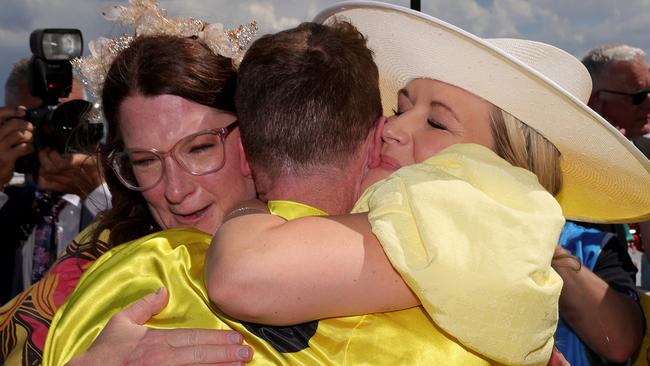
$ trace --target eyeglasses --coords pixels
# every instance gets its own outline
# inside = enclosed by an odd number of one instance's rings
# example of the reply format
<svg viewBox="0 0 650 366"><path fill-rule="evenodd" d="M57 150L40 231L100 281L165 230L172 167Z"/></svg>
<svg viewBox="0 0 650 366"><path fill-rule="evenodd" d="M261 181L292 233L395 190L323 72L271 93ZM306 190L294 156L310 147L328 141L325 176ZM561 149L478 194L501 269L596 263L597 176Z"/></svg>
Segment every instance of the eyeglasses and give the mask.
<svg viewBox="0 0 650 366"><path fill-rule="evenodd" d="M623 92L619 91L607 90L602 89L597 92L604 92L613 94L622 95L628 96L632 98L632 104L635 105L640 105L645 100L647 96L650 92L650 88L646 88L631 93Z"/></svg>
<svg viewBox="0 0 650 366"><path fill-rule="evenodd" d="M144 191L156 185L162 178L165 171L164 159L170 155L179 166L192 175L199 176L209 174L220 170L225 162L225 139L238 125L238 121L236 120L226 127L217 129L207 129L185 137L181 139L168 151L159 151L155 149L126 149L122 151L113 150L108 157L110 166L120 180L127 188L138 191Z"/></svg>

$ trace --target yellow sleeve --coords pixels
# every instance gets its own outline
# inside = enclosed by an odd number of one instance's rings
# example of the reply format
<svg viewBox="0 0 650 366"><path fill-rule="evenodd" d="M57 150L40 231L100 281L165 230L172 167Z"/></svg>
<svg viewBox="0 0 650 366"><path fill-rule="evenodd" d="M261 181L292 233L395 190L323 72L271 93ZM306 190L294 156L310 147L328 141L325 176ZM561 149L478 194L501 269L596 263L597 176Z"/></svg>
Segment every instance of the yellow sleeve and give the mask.
<svg viewBox="0 0 650 366"><path fill-rule="evenodd" d="M210 327L214 329L222 329L226 327L223 323L216 323L212 307L203 285L203 262L212 236L193 229L178 228L155 233L114 248L103 255L88 269L79 282L75 290L57 312L52 321L45 345L43 357L43 366L63 365L73 357L85 351L92 343L113 315L134 301L165 286L170 294L170 300L166 308L146 323L148 327L170 329L180 327Z"/></svg>
<svg viewBox="0 0 650 366"><path fill-rule="evenodd" d="M560 206L529 171L511 166L491 151L478 145L455 145L422 163L401 169L385 180L370 187L357 204L357 210L369 210L369 220L390 261L418 297L435 323L469 348L489 358L504 364L546 364L550 356L558 317L558 302L562 281L549 265L564 222Z"/></svg>

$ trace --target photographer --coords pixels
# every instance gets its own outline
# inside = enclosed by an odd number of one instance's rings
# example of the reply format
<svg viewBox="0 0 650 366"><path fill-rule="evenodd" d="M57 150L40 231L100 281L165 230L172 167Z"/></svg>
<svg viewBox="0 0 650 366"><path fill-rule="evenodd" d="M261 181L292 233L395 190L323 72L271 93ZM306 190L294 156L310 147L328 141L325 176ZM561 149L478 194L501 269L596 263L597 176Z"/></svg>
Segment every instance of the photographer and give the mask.
<svg viewBox="0 0 650 366"><path fill-rule="evenodd" d="M26 122L26 111L43 106L43 99L31 95L28 81L30 76L29 59L22 59L14 65L5 85L5 107L0 107L0 182L5 189L0 194L0 226L4 233L9 233L2 248L3 286L1 303L5 302L37 280L45 273L53 261L82 229L100 212L110 206L110 196L100 174L95 156L78 153L63 154L46 146L38 148L38 170L35 175L15 173L16 160L34 151L35 123ZM70 100L85 99L85 94L79 82L74 79L68 97L59 98L58 102L62 103Z"/></svg>

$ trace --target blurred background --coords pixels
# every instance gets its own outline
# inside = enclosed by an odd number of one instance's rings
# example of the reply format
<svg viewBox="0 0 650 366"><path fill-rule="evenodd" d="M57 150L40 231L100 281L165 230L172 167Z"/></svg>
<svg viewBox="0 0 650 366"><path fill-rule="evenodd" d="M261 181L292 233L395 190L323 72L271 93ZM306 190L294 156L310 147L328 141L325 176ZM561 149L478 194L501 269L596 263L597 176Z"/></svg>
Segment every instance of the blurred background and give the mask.
<svg viewBox="0 0 650 366"><path fill-rule="evenodd" d="M421 10L483 37L523 37L552 44L566 50L580 59L588 49L606 43L626 43L643 49L650 54L650 0L581 0L577 1L557 0L420 0ZM39 28L79 28L84 35L84 53L87 53L87 42L100 36L117 36L125 32L119 26L102 18L100 14L100 8L114 4L126 4L128 0L0 0L0 80L5 80L12 64L22 57L30 57L29 36L32 30ZM333 0L276 0L254 1L218 0L160 0L160 6L167 10L169 16L190 16L211 22L220 22L227 26L235 26L253 19L258 22L259 34L274 32L296 25L303 21L311 20L318 11L337 2ZM412 2L408 0L391 0L386 2L409 7ZM0 100L4 100L4 88L0 88Z"/></svg>

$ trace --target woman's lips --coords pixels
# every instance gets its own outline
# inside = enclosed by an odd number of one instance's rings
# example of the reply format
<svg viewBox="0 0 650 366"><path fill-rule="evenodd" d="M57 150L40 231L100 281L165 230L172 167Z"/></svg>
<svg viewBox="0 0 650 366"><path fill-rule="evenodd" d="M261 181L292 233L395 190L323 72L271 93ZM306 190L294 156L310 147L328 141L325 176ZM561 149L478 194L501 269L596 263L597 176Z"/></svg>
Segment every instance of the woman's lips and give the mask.
<svg viewBox="0 0 650 366"><path fill-rule="evenodd" d="M401 164L396 160L390 157L385 155L381 155L381 162L380 164L381 168L392 171L399 170L397 169L401 168Z"/></svg>
<svg viewBox="0 0 650 366"><path fill-rule="evenodd" d="M205 213L208 210L209 206L207 206L203 208L186 214L182 213L174 212L173 213L177 220L178 221L184 223L193 223L201 219L201 218Z"/></svg>

